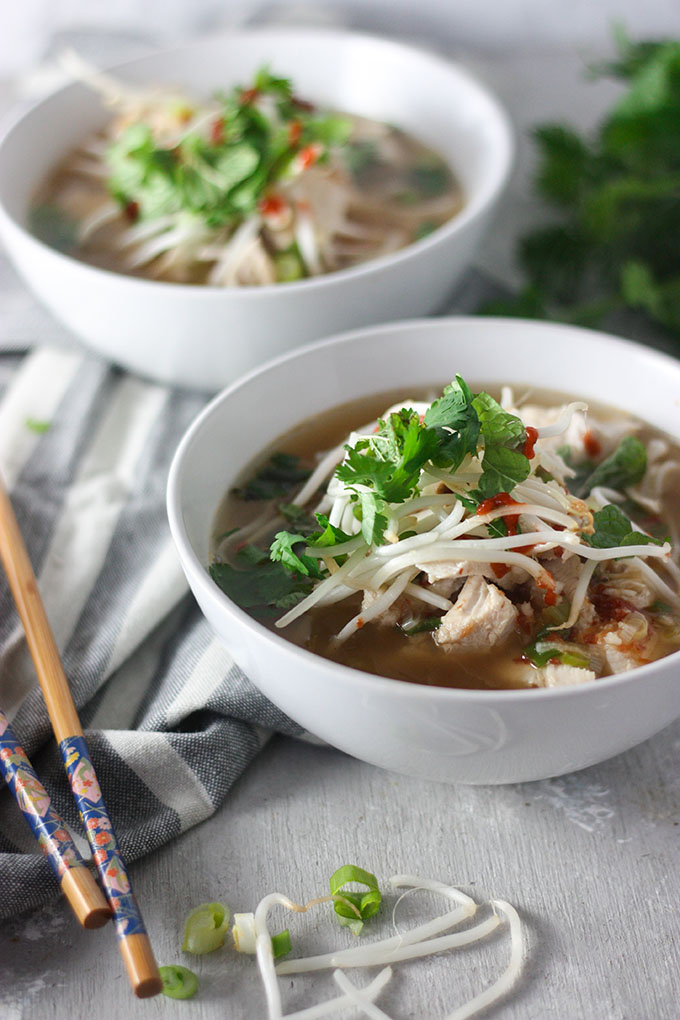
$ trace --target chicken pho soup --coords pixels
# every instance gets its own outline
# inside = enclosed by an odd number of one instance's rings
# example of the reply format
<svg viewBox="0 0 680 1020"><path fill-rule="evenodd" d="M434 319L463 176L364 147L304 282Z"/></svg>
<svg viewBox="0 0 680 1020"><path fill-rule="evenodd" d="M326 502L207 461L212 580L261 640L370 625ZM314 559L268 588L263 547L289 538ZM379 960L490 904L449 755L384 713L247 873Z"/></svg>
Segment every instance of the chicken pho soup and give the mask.
<svg viewBox="0 0 680 1020"><path fill-rule="evenodd" d="M505 387L493 395L458 378L433 400L433 393L392 394L348 404L289 432L251 466L217 511L210 574L231 599L275 632L322 656L371 673L422 684L474 688L537 688L587 683L650 662L680 648L680 572L674 552L679 546L680 448L665 435L629 415L553 393Z"/></svg>
<svg viewBox="0 0 680 1020"><path fill-rule="evenodd" d="M102 133L89 138L63 161L36 196L31 218L33 232L47 243L92 264L123 273L172 282L226 286L251 286L293 281L346 268L392 252L422 238L451 218L461 208L461 191L446 162L439 155L396 127L359 117L322 110L295 94L291 82L262 69L251 82L202 102L168 89L141 90L84 69L82 73L116 114Z"/></svg>

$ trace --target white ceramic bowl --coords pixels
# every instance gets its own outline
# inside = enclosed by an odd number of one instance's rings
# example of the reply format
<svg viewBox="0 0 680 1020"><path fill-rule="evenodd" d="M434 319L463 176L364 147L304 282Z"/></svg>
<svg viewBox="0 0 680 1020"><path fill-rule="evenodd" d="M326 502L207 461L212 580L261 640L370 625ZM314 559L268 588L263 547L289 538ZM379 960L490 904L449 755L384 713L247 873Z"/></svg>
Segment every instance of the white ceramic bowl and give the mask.
<svg viewBox="0 0 680 1020"><path fill-rule="evenodd" d="M399 252L347 270L304 281L253 288L200 287L141 280L93 268L43 245L26 230L27 210L33 193L51 167L89 132L107 121L98 98L80 84L70 84L37 105L12 127L0 146L0 235L13 262L37 297L84 342L121 366L162 381L214 391L247 370L288 349L336 331L435 311L471 259L510 171L513 145L507 118L493 97L461 68L424 51L374 37L341 32L278 29L232 33L132 61L113 72L129 83L174 83L199 96L249 80L262 63L293 79L298 93L324 105L394 123L440 151L460 178L466 201L460 214L428 237Z"/></svg>
<svg viewBox="0 0 680 1020"><path fill-rule="evenodd" d="M168 508L171 530L189 583L204 614L253 682L286 713L324 740L357 757L396 771L449 782L504 783L546 778L588 766L627 749L655 733L680 715L680 652L631 672L582 686L526 691L475 691L421 686L381 678L333 663L293 645L251 619L222 593L206 573L212 520L221 497L245 466L280 434L307 417L352 398L392 389L444 383L459 372L469 383L526 383L558 389L627 409L676 437L680 436L680 363L647 349L603 334L553 324L494 319L445 319L388 325L340 336L280 358L232 385L212 401L186 433L172 464L168 488Z"/></svg>

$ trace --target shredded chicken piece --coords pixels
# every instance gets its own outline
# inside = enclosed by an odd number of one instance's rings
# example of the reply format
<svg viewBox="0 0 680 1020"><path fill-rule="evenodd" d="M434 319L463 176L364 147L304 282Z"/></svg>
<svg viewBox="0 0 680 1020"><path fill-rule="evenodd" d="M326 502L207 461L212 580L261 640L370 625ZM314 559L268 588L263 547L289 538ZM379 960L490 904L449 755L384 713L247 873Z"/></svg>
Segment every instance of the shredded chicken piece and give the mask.
<svg viewBox="0 0 680 1020"><path fill-rule="evenodd" d="M496 586L488 583L480 576L468 578L455 604L444 616L441 624L435 633L435 641L449 651L473 651L495 646L504 643L515 630L518 619L518 610Z"/></svg>

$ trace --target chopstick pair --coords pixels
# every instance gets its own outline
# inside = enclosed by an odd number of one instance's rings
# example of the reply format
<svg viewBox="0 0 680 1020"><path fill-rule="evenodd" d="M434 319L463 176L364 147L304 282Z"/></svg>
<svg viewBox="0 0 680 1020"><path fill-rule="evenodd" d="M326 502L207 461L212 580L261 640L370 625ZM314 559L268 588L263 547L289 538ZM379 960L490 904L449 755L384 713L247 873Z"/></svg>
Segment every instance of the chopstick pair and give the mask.
<svg viewBox="0 0 680 1020"><path fill-rule="evenodd" d="M142 999L161 992L162 982L149 940L89 754L82 729L23 539L7 492L0 477L0 555L24 630L52 727L107 900L113 915L120 950L135 994ZM59 860L51 861L59 873L65 863L61 880L64 891L75 883L79 888L83 885L81 870L91 876L87 868L69 866L71 844L52 840L50 847L57 854L65 848L69 852ZM17 790L16 767L27 777L26 764L39 783L25 755L20 754L11 783L13 790ZM12 756L17 757L16 743L10 735L6 741ZM26 790L20 778L19 791ZM39 789L40 785L33 790L40 799ZM8 723L3 734L8 734Z"/></svg>

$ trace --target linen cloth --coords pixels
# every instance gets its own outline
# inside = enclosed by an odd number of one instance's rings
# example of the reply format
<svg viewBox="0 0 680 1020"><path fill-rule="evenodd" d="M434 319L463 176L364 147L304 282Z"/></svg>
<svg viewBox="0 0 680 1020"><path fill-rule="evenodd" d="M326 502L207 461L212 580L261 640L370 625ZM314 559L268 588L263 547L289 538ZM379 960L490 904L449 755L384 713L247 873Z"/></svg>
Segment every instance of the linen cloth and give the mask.
<svg viewBox="0 0 680 1020"><path fill-rule="evenodd" d="M0 466L22 530L123 854L132 862L213 813L233 783L260 748L268 730L297 734L301 731L254 689L211 633L191 599L167 528L164 495L168 464L181 435L207 397L173 390L129 376L77 351L40 347L28 354L0 356ZM0 704L86 858L90 858L46 713L24 637L5 577L0 575ZM40 904L57 891L57 883L6 787L0 793L0 917Z"/></svg>

